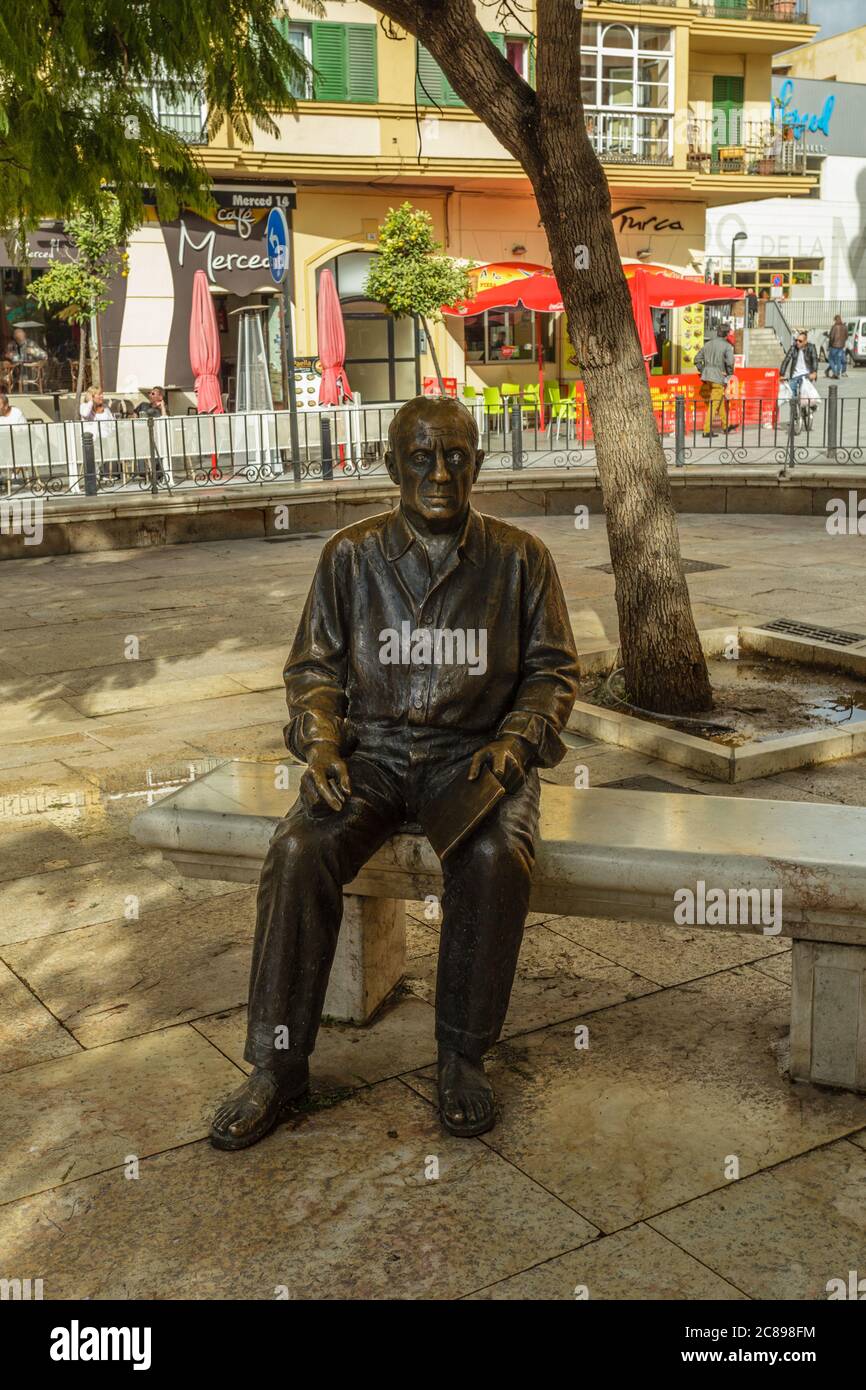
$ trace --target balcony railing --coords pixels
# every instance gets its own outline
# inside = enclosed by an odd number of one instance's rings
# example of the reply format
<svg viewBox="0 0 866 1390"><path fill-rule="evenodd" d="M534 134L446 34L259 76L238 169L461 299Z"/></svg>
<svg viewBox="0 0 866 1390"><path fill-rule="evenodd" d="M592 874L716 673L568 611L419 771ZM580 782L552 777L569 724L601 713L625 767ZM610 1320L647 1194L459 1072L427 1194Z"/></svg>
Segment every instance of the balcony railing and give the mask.
<svg viewBox="0 0 866 1390"><path fill-rule="evenodd" d="M743 20L756 20L768 22L808 23L808 5L802 0L737 0L733 3L725 3L725 0L715 0L709 4L704 0L691 0L691 8L698 10L705 15L720 19Z"/></svg>
<svg viewBox="0 0 866 1390"><path fill-rule="evenodd" d="M784 127L768 122L760 123L744 122L736 133L731 132L728 141L719 142L712 120L689 121L687 162L690 169L708 173L733 173L763 176L788 175L802 175L810 171L809 151L800 143L788 138Z"/></svg>
<svg viewBox="0 0 866 1390"><path fill-rule="evenodd" d="M595 151L602 163L613 164L671 166L673 162L671 150L671 117L662 115L648 115L637 113L614 113L585 110L586 128Z"/></svg>
<svg viewBox="0 0 866 1390"><path fill-rule="evenodd" d="M688 0L689 7L711 17L736 20L758 20L766 22L778 21L796 23L809 23L807 0ZM680 0L611 0L611 2L626 5L642 4L670 8L677 8Z"/></svg>

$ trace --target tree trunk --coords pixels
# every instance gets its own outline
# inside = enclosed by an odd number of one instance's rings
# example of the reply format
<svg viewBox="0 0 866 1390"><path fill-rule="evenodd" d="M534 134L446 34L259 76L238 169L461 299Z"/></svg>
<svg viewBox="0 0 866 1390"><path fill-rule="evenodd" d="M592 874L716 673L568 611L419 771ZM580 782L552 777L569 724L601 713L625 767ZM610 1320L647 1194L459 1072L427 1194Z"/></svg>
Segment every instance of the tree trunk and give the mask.
<svg viewBox="0 0 866 1390"><path fill-rule="evenodd" d="M591 414L616 587L620 645L628 699L642 708L670 714L703 711L713 705L709 676L692 613L680 555L675 511L629 295L610 216L610 196L604 174L586 133L580 91L581 10L567 0L538 0L537 89L534 93L490 42L476 16L474 0L370 0L377 9L420 39L440 64L457 92L522 166L531 182L545 229ZM578 270L580 246L588 250L588 264Z"/></svg>
<svg viewBox="0 0 866 1390"><path fill-rule="evenodd" d="M83 321L80 325L80 335L79 354L76 385L76 413L78 413L84 386L85 371L87 355L88 321Z"/></svg>
<svg viewBox="0 0 866 1390"><path fill-rule="evenodd" d="M426 336L430 353L436 374L439 387L441 394L444 395L444 384L439 362L432 335L425 315L419 315L423 330Z"/></svg>

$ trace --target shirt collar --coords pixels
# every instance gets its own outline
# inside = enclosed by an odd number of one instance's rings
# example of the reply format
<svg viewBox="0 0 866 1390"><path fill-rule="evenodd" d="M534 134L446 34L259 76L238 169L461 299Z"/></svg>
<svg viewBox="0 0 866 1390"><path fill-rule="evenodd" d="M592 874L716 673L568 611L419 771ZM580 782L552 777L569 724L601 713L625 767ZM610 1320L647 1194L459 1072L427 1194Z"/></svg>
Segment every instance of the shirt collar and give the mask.
<svg viewBox="0 0 866 1390"><path fill-rule="evenodd" d="M392 563L401 557L418 538L404 515L402 508L398 506L389 514L383 530L382 545L386 559ZM486 540L484 522L481 515L470 507L456 550L461 553L476 567L483 565L486 553Z"/></svg>

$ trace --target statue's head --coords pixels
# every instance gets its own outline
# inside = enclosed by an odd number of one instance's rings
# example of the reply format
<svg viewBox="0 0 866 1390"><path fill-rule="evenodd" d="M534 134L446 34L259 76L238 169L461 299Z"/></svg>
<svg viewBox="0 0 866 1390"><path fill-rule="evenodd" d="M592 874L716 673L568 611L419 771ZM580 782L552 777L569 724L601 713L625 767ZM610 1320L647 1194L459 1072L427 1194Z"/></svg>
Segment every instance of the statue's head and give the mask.
<svg viewBox="0 0 866 1390"><path fill-rule="evenodd" d="M478 447L478 430L474 417L463 404L448 398L415 397L397 411L390 425L385 463L390 476L400 489L402 507L408 518L422 530L445 531L459 529L467 515L471 490L483 462L484 454Z"/></svg>

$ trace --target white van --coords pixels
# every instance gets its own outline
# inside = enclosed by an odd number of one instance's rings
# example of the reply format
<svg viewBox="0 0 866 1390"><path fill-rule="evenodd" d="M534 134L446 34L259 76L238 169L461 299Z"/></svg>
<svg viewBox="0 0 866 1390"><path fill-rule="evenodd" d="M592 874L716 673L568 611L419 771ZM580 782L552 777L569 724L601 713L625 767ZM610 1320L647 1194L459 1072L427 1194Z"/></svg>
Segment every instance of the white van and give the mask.
<svg viewBox="0 0 866 1390"><path fill-rule="evenodd" d="M848 336L846 350L853 364L858 366L866 363L866 316L853 319L847 322Z"/></svg>

